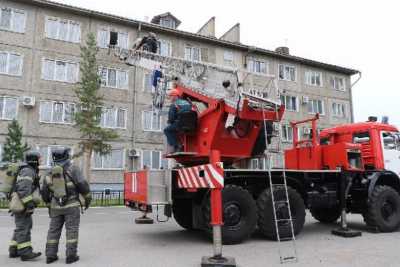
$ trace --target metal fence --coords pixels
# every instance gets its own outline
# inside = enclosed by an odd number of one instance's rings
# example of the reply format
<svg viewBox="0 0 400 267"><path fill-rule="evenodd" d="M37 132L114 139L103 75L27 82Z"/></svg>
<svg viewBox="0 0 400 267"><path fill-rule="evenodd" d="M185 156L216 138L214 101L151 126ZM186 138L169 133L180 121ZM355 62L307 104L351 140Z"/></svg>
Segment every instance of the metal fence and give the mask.
<svg viewBox="0 0 400 267"><path fill-rule="evenodd" d="M96 190L91 192L92 194L92 199L91 206L115 206L124 205L124 194L123 190L112 190L106 189L104 190ZM4 209L8 208L9 204L9 202L6 198L2 197L0 197L0 209ZM38 206L44 206L43 202L42 204Z"/></svg>
<svg viewBox="0 0 400 267"><path fill-rule="evenodd" d="M114 190L104 189L106 190L98 191L92 191L92 206L112 206L123 205L124 203L124 192L121 190Z"/></svg>

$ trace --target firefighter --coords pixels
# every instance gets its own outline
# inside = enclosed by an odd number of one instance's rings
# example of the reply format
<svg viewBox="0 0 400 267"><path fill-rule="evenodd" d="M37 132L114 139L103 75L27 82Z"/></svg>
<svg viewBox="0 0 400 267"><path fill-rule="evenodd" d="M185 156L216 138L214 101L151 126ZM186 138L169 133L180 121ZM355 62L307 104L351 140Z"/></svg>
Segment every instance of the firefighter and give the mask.
<svg viewBox="0 0 400 267"><path fill-rule="evenodd" d="M179 143L178 138L179 127L178 118L178 114L179 112L192 110L192 104L188 101L182 98L181 93L176 89L172 89L167 94L169 99L171 103L168 114L168 122L167 120L168 126L164 129L164 133L166 136L168 145L172 146L174 148L174 152L178 152L182 150L182 145Z"/></svg>
<svg viewBox="0 0 400 267"><path fill-rule="evenodd" d="M88 183L84 178L79 168L71 163L70 156L70 149L66 148L62 148L52 151L53 167L45 177L41 191L43 200L47 203L49 208L50 222L47 238L46 249L46 263L49 264L58 260L58 245L64 223L66 231L66 263L69 264L79 260L77 253L80 218L80 207L88 208L90 204L91 200L90 188Z"/></svg>
<svg viewBox="0 0 400 267"><path fill-rule="evenodd" d="M16 174L15 180L11 194L10 209L15 219L15 227L16 225L9 249L9 258L15 258L20 257L22 261L27 261L32 260L40 256L42 252L33 252L31 241L32 215L36 206L33 195L34 191L39 188L39 182L40 178L39 176L40 154L35 151L30 151L25 154L24 163L19 166Z"/></svg>

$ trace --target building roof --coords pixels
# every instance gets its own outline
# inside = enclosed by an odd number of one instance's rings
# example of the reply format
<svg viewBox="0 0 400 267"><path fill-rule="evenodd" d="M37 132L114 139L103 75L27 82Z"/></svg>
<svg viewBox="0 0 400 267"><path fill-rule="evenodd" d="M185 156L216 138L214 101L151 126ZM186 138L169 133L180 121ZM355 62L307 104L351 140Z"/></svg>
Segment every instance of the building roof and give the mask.
<svg viewBox="0 0 400 267"><path fill-rule="evenodd" d="M160 24L160 19L166 17L170 17L174 19L175 21L175 27L178 27L181 23L181 21L169 12L167 12L162 14L161 14L153 17L151 21L151 23L158 24Z"/></svg>
<svg viewBox="0 0 400 267"><path fill-rule="evenodd" d="M284 54L262 48L247 45L240 43L236 43L194 33L163 27L159 25L136 20L124 17L87 9L50 1L46 0L15 0L13 1L22 2L28 4L62 10L66 12L69 12L109 21L124 24L128 26L136 26L146 30L161 33L166 33L180 37L208 43L233 49L237 49L251 53L269 56L277 59L286 60L306 65L311 67L315 67L348 75L353 75L359 73L359 71L354 69L343 67L336 65L321 62L292 55Z"/></svg>

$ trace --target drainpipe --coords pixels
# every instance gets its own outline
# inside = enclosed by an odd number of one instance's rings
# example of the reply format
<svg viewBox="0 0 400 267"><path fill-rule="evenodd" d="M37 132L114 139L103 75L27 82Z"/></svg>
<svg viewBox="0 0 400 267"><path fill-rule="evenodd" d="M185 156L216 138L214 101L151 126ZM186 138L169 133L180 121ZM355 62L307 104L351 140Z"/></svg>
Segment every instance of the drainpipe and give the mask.
<svg viewBox="0 0 400 267"><path fill-rule="evenodd" d="M133 86L133 90L132 109L132 141L131 148L135 150L136 132L135 126L136 118L135 120L137 101L137 89L136 85L137 81L137 66L132 66L134 67ZM132 166L131 170L133 171L135 168L135 157L133 157L131 161L132 161ZM141 27L141 22L139 22L138 27L138 33L136 39L140 35Z"/></svg>
<svg viewBox="0 0 400 267"><path fill-rule="evenodd" d="M359 71L357 72L358 76L357 80L353 82L350 86L350 101L351 117L351 123L354 123L354 110L353 99L352 90L355 85L359 82L362 77L362 73Z"/></svg>

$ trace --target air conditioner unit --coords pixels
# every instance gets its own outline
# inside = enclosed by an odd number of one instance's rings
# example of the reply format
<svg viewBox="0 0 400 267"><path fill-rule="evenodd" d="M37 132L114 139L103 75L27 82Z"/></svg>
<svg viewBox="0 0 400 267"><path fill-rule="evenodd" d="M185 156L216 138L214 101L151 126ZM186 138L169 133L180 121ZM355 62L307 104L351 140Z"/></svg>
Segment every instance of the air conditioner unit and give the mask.
<svg viewBox="0 0 400 267"><path fill-rule="evenodd" d="M307 96L303 96L302 99L302 103L304 104L308 104L309 100L309 97Z"/></svg>
<svg viewBox="0 0 400 267"><path fill-rule="evenodd" d="M140 151L135 149L130 149L128 152L128 156L131 158L135 158L140 156Z"/></svg>
<svg viewBox="0 0 400 267"><path fill-rule="evenodd" d="M23 105L30 108L35 106L35 97L29 96L22 96L22 101L21 101Z"/></svg>

